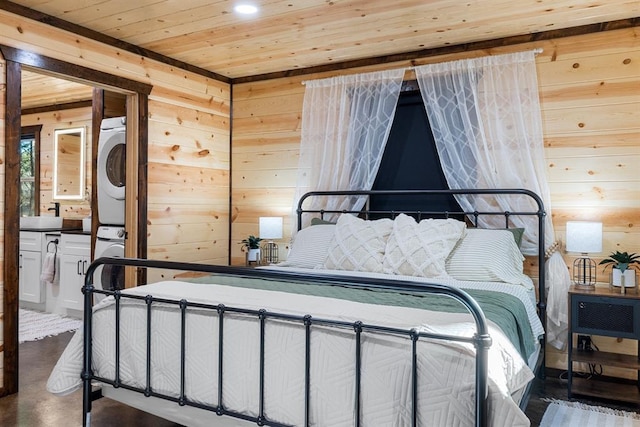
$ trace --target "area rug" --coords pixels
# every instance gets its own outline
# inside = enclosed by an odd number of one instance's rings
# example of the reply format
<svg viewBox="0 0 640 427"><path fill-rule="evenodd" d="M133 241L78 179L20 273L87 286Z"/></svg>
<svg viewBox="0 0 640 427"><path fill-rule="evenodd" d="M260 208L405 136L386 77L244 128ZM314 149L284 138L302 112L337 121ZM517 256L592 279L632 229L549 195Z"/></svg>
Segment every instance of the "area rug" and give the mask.
<svg viewBox="0 0 640 427"><path fill-rule="evenodd" d="M22 309L19 309L19 343L39 340L46 337L53 336L69 331L74 331L78 329L82 326L82 320L67 318L51 313L45 313Z"/></svg>
<svg viewBox="0 0 640 427"><path fill-rule="evenodd" d="M544 400L551 402L547 408L543 416L540 427L586 427L590 426L605 427L640 427L640 414L633 412L629 412L598 406L592 406L578 402L571 402L552 399Z"/></svg>

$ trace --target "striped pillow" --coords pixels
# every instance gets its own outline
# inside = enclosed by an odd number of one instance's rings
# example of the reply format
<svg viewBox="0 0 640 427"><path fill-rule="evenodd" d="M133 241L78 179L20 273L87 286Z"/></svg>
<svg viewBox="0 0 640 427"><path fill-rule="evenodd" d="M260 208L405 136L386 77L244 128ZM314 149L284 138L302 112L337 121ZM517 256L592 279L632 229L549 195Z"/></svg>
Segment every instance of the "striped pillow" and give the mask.
<svg viewBox="0 0 640 427"><path fill-rule="evenodd" d="M333 240L336 225L323 224L305 228L299 231L295 237L288 255L287 260L278 264L278 266L302 268L321 268L327 256L328 250Z"/></svg>
<svg viewBox="0 0 640 427"><path fill-rule="evenodd" d="M524 258L515 241L513 234L507 230L471 229L467 229L466 235L452 251L446 262L446 269L448 274L458 280L515 283L523 283L524 278L523 269Z"/></svg>

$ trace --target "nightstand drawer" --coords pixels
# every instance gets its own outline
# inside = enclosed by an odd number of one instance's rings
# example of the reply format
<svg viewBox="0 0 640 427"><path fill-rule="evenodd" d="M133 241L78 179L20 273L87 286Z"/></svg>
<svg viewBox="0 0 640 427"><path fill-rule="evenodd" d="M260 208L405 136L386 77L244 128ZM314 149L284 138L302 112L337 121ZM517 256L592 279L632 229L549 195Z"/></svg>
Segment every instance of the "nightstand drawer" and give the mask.
<svg viewBox="0 0 640 427"><path fill-rule="evenodd" d="M636 339L640 338L640 307L637 300L631 299L599 297L580 295L573 295L571 302L572 324L574 333L601 335Z"/></svg>

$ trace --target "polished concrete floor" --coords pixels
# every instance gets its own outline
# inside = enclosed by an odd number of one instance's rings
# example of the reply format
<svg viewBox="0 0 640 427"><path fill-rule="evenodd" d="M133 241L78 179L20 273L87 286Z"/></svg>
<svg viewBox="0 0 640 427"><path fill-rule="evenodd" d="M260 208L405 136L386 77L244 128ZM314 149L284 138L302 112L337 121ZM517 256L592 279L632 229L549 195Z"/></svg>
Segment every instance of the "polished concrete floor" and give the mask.
<svg viewBox="0 0 640 427"><path fill-rule="evenodd" d="M50 373L73 333L65 333L55 337L51 337L38 341L19 344L19 393L0 398L0 427L69 427L82 425L82 395L80 390L62 398L46 392L45 385ZM92 418L92 426L99 427L116 426L121 427L132 426L167 427L175 424L108 399L99 399L93 403Z"/></svg>
<svg viewBox="0 0 640 427"><path fill-rule="evenodd" d="M52 369L71 337L71 332L37 341L21 344L19 349L20 361L19 393L0 399L0 427L53 427L82 426L82 401L81 390L64 397L54 396L46 391L45 384ZM93 403L92 426L99 427L111 426L126 427L130 426L143 427L147 426L160 427L178 426L175 424L105 398ZM543 397L567 400L566 382L550 374L544 382L536 378L530 401L526 411L533 427L538 426L548 404ZM605 401L581 400L586 403L631 411L640 412L640 407L635 405L614 404Z"/></svg>

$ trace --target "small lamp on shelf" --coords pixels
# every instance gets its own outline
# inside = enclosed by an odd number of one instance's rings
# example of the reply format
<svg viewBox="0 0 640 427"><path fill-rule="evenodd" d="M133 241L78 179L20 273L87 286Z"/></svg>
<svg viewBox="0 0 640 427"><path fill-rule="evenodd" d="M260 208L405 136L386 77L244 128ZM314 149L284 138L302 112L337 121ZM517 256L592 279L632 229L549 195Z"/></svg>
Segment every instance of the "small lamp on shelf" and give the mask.
<svg viewBox="0 0 640 427"><path fill-rule="evenodd" d="M588 257L588 253L598 253L602 252L602 223L598 222L578 221L570 221L566 223L566 248L567 252L576 252L582 255L573 262L573 281L575 285L583 287L591 287L595 286L596 280L596 265L594 261Z"/></svg>
<svg viewBox="0 0 640 427"><path fill-rule="evenodd" d="M272 241L275 239L281 239L283 235L283 217L259 217L259 232L262 239L267 241L261 249L264 264L273 264L278 262L278 245Z"/></svg>

